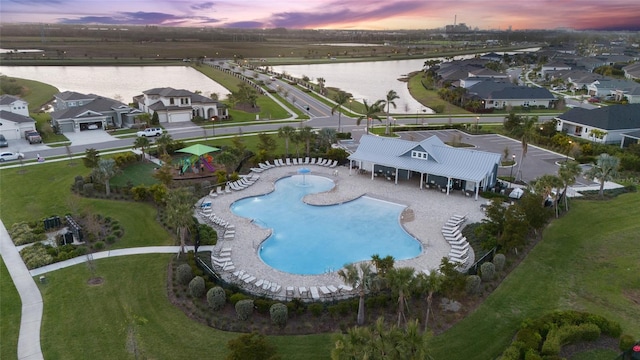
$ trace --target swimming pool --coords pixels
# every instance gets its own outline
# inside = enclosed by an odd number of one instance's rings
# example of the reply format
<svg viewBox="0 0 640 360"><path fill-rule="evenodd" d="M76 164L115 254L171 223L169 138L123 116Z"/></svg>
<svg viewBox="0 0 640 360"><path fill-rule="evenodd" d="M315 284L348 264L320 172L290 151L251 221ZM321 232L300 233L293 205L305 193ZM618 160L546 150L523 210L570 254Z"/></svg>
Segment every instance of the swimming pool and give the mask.
<svg viewBox="0 0 640 360"><path fill-rule="evenodd" d="M277 181L273 192L265 195L247 198L234 202L230 208L235 214L251 219L259 226L272 229L272 235L262 243L258 252L263 262L276 269L295 274L319 274L338 270L348 263L370 259L374 253L382 257L390 255L399 260L412 258L421 254L422 248L421 243L404 231L399 222L400 216L405 206L362 196L355 200L338 205L324 206L315 206L306 204L301 200L305 195L331 190L335 185L331 179L313 175L294 175Z"/></svg>

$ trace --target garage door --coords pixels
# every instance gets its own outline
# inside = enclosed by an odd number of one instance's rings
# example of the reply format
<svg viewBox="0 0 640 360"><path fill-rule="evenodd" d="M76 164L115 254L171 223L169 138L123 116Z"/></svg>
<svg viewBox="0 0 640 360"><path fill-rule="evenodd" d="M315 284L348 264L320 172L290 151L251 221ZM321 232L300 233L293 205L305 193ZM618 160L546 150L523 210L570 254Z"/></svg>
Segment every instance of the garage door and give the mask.
<svg viewBox="0 0 640 360"><path fill-rule="evenodd" d="M16 129L3 129L5 130L0 130L0 134L4 135L5 139L10 140L15 140L20 138L20 132L15 130Z"/></svg>
<svg viewBox="0 0 640 360"><path fill-rule="evenodd" d="M65 124L60 124L60 130L62 133L69 132L74 132L74 127L73 123L63 123Z"/></svg>

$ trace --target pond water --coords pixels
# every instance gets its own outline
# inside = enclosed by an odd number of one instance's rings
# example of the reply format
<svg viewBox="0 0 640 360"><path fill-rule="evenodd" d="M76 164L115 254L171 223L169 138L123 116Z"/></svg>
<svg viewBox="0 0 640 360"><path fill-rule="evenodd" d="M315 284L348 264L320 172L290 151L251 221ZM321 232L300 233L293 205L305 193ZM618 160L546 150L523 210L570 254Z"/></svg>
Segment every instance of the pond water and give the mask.
<svg viewBox="0 0 640 360"><path fill-rule="evenodd" d="M49 84L57 88L61 91L73 91L85 94L95 94L106 97L117 99L125 103L131 103L134 96L141 95L143 91L159 87L170 87L192 91L201 91L204 96L209 96L212 92L218 94L221 99L225 98L229 91L219 84L189 66L0 66L0 74L8 76L33 80Z"/></svg>

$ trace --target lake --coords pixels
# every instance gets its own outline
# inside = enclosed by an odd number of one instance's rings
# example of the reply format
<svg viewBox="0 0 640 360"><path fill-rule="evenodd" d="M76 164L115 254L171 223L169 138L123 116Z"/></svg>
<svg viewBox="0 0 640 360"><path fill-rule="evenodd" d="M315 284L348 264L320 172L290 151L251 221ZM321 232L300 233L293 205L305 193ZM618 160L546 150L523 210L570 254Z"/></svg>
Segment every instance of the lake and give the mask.
<svg viewBox="0 0 640 360"><path fill-rule="evenodd" d="M176 89L185 89L193 92L201 91L204 96L208 96L212 93L217 93L222 100L230 91L189 66L0 66L0 74L8 76L33 80L49 84L57 88L61 91L73 91L85 94L94 94L119 100L125 103L131 103L134 96L141 95L143 91L160 87L172 87Z"/></svg>

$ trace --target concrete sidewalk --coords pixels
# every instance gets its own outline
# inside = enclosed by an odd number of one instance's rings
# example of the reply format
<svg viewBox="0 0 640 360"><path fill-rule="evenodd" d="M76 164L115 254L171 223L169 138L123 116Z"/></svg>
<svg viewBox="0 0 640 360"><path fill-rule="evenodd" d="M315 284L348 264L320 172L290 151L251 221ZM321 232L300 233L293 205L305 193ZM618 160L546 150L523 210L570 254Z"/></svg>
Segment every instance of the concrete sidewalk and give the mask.
<svg viewBox="0 0 640 360"><path fill-rule="evenodd" d="M40 333L43 311L43 300L39 289L32 277L86 262L88 256L83 256L52 264L29 271L27 268L2 221L0 219L0 253L19 294L22 304L20 331L18 340L17 359L22 360L37 360L44 359L40 344ZM159 253L176 254L180 251L180 246L153 246L110 250L92 254L94 260L119 256L146 254L155 254ZM214 246L201 246L198 250L207 251L212 251ZM189 251L194 250L192 246L186 246L184 250Z"/></svg>
<svg viewBox="0 0 640 360"><path fill-rule="evenodd" d="M44 359L41 351L40 342L40 332L43 309L43 301L39 290L9 235L7 230L1 220L0 222L0 253L20 296L22 304L22 310L20 328L17 351L17 358L21 360L29 360Z"/></svg>

